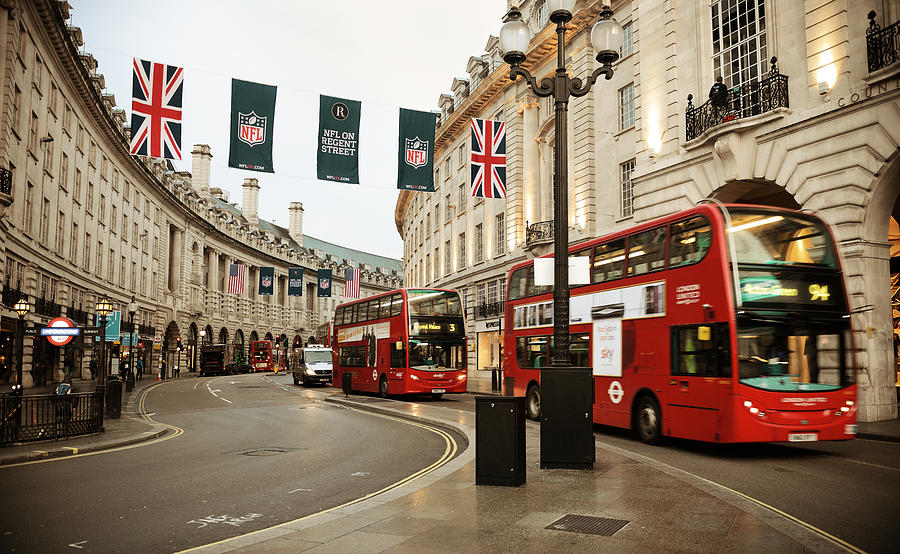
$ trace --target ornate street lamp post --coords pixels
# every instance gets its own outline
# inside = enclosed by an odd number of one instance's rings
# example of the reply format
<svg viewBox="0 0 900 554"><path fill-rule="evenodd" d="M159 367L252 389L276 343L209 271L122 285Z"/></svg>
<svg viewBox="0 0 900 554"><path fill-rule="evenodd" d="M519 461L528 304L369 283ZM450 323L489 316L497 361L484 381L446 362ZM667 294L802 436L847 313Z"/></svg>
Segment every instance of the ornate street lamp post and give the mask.
<svg viewBox="0 0 900 554"><path fill-rule="evenodd" d="M14 304L14 311L18 314L17 331L17 347L16 381L15 388L17 394L23 393L23 370L24 344L25 316L30 312L32 307L26 298L22 298Z"/></svg>
<svg viewBox="0 0 900 554"><path fill-rule="evenodd" d="M135 382L134 361L134 352L136 345L134 326L134 317L139 310L139 306L133 295L127 307L127 310L129 314L130 326L129 349L129 367L128 372L125 376L126 382L126 391L130 391L133 390Z"/></svg>
<svg viewBox="0 0 900 554"><path fill-rule="evenodd" d="M553 182L554 202L554 340L551 366L547 371L549 379L545 380L543 371L541 376L545 399L549 399L548 383L557 383L564 374L550 375L553 371L570 369L569 350L568 222L568 199L567 108L570 97L585 96L601 75L608 80L614 75L611 64L618 59L623 37L622 28L612 17L613 12L607 5L602 8L600 19L592 28L590 36L597 60L601 65L585 80L569 77L565 67L565 37L566 25L572 18L572 13L576 0L548 0L549 20L556 24L557 44L557 68L554 76L542 79L539 83L521 64L525 61L531 35L517 7L510 9L501 28L499 38L505 61L510 65L510 80L522 76L535 94L540 97L553 97L555 104L554 178ZM544 439L544 423L566 421L565 414L546 414L544 408L550 406L545 401L542 410L542 434L541 467L588 467L593 465L593 434L590 435L590 462L570 461L556 461L545 464ZM578 403L563 404L566 410L579 411ZM591 419L589 405L587 413L578 417ZM575 376L572 381L583 382L582 376ZM571 391L572 384L560 388Z"/></svg>
<svg viewBox="0 0 900 554"><path fill-rule="evenodd" d="M98 322L100 342L100 366L97 387L105 392L105 387L107 374L107 370L105 356L106 328L106 317L113 309L112 301L107 297L103 297L95 304L95 312L99 318Z"/></svg>

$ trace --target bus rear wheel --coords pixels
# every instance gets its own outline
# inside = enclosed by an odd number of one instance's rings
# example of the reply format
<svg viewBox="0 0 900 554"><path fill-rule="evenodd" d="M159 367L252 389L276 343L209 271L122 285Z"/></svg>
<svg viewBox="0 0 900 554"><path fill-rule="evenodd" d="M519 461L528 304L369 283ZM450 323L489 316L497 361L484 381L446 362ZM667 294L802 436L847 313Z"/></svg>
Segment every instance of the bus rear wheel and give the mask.
<svg viewBox="0 0 900 554"><path fill-rule="evenodd" d="M643 396L639 402L636 415L636 428L639 438L647 444L654 445L658 445L662 439L661 428L661 415L659 407L656 401L650 396Z"/></svg>
<svg viewBox="0 0 900 554"><path fill-rule="evenodd" d="M378 388L379 392L379 396L382 398L388 398L388 381L386 376L382 375L380 379Z"/></svg>
<svg viewBox="0 0 900 554"><path fill-rule="evenodd" d="M538 421L540 417L541 407L541 395L539 386L533 385L528 388L526 396L526 414L528 418L533 420Z"/></svg>

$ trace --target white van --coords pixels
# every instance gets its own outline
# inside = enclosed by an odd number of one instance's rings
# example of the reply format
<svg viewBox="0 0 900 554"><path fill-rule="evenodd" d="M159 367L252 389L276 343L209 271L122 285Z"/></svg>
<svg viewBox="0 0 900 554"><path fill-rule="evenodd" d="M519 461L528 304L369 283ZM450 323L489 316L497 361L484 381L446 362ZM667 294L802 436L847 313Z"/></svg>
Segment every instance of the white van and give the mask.
<svg viewBox="0 0 900 554"><path fill-rule="evenodd" d="M303 386L308 386L315 383L326 384L331 384L333 363L332 356L332 349L316 344L311 344L306 347L293 349L291 356L290 365L294 384L298 385L302 382Z"/></svg>

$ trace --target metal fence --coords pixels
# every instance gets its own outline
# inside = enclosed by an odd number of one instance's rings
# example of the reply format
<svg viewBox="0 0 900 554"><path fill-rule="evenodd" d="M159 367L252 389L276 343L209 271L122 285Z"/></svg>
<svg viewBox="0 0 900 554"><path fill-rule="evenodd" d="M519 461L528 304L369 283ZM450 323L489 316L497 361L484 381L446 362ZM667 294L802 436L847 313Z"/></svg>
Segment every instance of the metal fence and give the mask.
<svg viewBox="0 0 900 554"><path fill-rule="evenodd" d="M876 12L871 10L868 15L870 25L866 32L868 69L870 73L889 66L900 60L900 22L896 22L886 27L882 28L875 22Z"/></svg>
<svg viewBox="0 0 900 554"><path fill-rule="evenodd" d="M693 95L688 95L688 103L685 114L686 140L691 141L710 128L726 122L762 114L780 107L789 107L788 76L778 73L776 57L772 57L769 74L764 78L752 83L729 90L724 103L717 104L710 100L696 107L692 104Z"/></svg>
<svg viewBox="0 0 900 554"><path fill-rule="evenodd" d="M553 239L553 229L554 221L544 221L531 224L526 227L526 247L536 243L545 242Z"/></svg>
<svg viewBox="0 0 900 554"><path fill-rule="evenodd" d="M66 395L24 395L4 394L0 398L0 447L19 442L54 439L103 431L103 414L104 396L102 391L90 393L77 393Z"/></svg>

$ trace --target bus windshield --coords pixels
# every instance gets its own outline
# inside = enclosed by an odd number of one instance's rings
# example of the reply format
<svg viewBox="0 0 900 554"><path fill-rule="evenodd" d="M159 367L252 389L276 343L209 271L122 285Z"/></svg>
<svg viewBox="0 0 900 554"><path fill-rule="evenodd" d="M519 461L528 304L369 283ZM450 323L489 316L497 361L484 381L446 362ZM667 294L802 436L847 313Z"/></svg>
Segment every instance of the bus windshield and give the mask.
<svg viewBox="0 0 900 554"><path fill-rule="evenodd" d="M409 368L425 371L437 371L465 369L465 344L457 341L417 340L409 340Z"/></svg>
<svg viewBox="0 0 900 554"><path fill-rule="evenodd" d="M408 296L409 316L461 316L462 312L458 293L449 291L421 290L410 290L407 292Z"/></svg>
<svg viewBox="0 0 900 554"><path fill-rule="evenodd" d="M730 212L731 218L731 226L728 230L734 243L738 263L747 264L819 266L837 269L837 262L828 233L823 223L817 220L787 213L779 214L767 211L752 211L733 208Z"/></svg>
<svg viewBox="0 0 900 554"><path fill-rule="evenodd" d="M252 349L252 359L259 361L265 361L269 359L270 355L270 351L268 345L255 345Z"/></svg>
<svg viewBox="0 0 900 554"><path fill-rule="evenodd" d="M770 320L757 320L745 317L738 319L738 358L740 383L754 387L776 391L830 391L851 385L855 380L854 368L851 362L849 333L848 329L816 324L801 325Z"/></svg>

